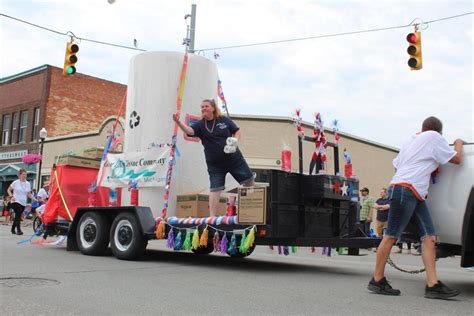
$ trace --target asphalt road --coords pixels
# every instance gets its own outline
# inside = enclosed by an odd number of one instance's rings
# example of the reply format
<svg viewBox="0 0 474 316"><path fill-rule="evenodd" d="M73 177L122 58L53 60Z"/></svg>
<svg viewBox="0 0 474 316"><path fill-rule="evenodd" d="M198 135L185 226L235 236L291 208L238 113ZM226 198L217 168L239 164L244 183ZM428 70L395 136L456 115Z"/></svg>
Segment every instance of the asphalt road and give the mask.
<svg viewBox="0 0 474 316"><path fill-rule="evenodd" d="M366 287L372 272L375 253L363 251L367 255L355 257L341 256L334 253L332 257L323 257L319 248L315 255L306 248L299 248L296 254L281 256L265 247L258 247L252 255L245 259L234 259L218 254L198 256L188 252L174 252L166 249L162 241L150 241L145 257L140 261L131 262L118 260L109 253L102 257L89 257L77 252L67 252L64 246L21 244L16 243L28 237L11 235L7 226L0 225L0 249L1 259L0 282L0 315L7 315L170 315L196 314L253 315L402 315L474 315L474 270L459 268L459 258L441 259L438 264L440 278L448 285L461 289L461 295L450 301L424 299L424 275L412 275L399 272L388 266L386 274L393 286L402 290L401 297L382 296L369 293ZM405 268L416 269L421 266L421 258L408 254L393 254L392 258ZM30 232L32 227L25 227L24 232Z"/></svg>

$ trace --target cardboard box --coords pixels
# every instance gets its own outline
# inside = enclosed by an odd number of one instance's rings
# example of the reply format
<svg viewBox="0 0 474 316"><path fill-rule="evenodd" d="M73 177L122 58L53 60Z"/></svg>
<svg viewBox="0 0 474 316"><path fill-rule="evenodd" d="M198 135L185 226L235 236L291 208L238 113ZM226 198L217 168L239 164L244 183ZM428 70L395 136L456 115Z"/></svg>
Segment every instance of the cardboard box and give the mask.
<svg viewBox="0 0 474 316"><path fill-rule="evenodd" d="M243 187L238 189L238 218L237 220L238 224L266 224L266 203L267 187L253 187L247 188Z"/></svg>
<svg viewBox="0 0 474 316"><path fill-rule="evenodd" d="M90 148L84 149L83 154L84 157L96 159L101 159L104 151L104 148L102 147L94 147Z"/></svg>
<svg viewBox="0 0 474 316"><path fill-rule="evenodd" d="M100 160L85 157L69 155L63 155L55 157L56 165L68 165L72 166L89 168L96 169L100 169Z"/></svg>
<svg viewBox="0 0 474 316"><path fill-rule="evenodd" d="M209 217L209 195L200 193L190 193L188 194L177 195L176 212L176 216L181 218L192 217ZM225 197L220 197L219 209L216 215L225 215L227 206Z"/></svg>
<svg viewBox="0 0 474 316"><path fill-rule="evenodd" d="M95 159L102 159L102 158L104 151L104 147L92 147L83 150L83 157ZM117 154L122 153L121 151L109 151L110 154Z"/></svg>

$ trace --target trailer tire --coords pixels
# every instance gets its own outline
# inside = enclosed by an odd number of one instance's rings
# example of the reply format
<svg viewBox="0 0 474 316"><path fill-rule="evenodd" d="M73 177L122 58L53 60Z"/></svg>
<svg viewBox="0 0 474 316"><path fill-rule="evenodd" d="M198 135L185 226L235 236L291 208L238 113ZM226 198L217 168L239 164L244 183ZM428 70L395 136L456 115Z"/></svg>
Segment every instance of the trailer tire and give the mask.
<svg viewBox="0 0 474 316"><path fill-rule="evenodd" d="M120 214L113 220L110 236L111 250L115 257L122 260L134 260L140 257L144 252L148 243L142 232L142 230L137 218L133 213L125 212Z"/></svg>
<svg viewBox="0 0 474 316"><path fill-rule="evenodd" d="M76 232L76 237L78 248L84 255L99 256L104 254L109 244L109 237L110 223L106 216L95 212L87 212L80 218Z"/></svg>

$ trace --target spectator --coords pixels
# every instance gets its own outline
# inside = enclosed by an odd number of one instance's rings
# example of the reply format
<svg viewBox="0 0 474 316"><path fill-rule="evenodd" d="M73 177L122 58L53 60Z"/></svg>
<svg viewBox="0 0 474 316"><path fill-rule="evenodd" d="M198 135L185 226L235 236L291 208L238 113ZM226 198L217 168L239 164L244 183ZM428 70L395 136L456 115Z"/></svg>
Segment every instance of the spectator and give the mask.
<svg viewBox="0 0 474 316"><path fill-rule="evenodd" d="M32 189L32 194L34 199L36 199L31 202L31 211L28 216L28 218L30 218L34 215L36 214L36 210L40 205L37 199L37 193L36 189Z"/></svg>
<svg viewBox="0 0 474 316"><path fill-rule="evenodd" d="M380 193L380 197L375 203L374 208L375 208L377 212L376 217L376 221L375 225L376 233L378 237L382 237L384 229L387 228L388 212L389 214L390 204L390 200L388 199L387 190L386 188L382 188L381 192Z"/></svg>
<svg viewBox="0 0 474 316"><path fill-rule="evenodd" d="M4 217L3 225L9 225L10 221L10 217L11 199L9 196L5 196L3 200L3 208L2 213Z"/></svg>
<svg viewBox="0 0 474 316"><path fill-rule="evenodd" d="M21 223L22 215L25 209L27 203L27 199L29 198L34 201L36 200L33 196L31 192L31 184L26 180L27 174L26 169L19 169L19 178L12 183L7 190L9 197L11 197L11 207L15 213L15 216L11 230L12 234L22 235L23 233L21 230Z"/></svg>
<svg viewBox="0 0 474 316"><path fill-rule="evenodd" d="M45 182L43 186L39 191L37 195L38 197L39 206L40 205L42 205L46 203L49 198L49 182Z"/></svg>
<svg viewBox="0 0 474 316"><path fill-rule="evenodd" d="M364 228L364 232L367 236L371 236L370 229L370 225L372 221L373 215L374 200L373 199L369 197L369 189L365 187L364 188L360 190L362 196L361 199L360 206L361 204L360 213L360 222L363 226Z"/></svg>

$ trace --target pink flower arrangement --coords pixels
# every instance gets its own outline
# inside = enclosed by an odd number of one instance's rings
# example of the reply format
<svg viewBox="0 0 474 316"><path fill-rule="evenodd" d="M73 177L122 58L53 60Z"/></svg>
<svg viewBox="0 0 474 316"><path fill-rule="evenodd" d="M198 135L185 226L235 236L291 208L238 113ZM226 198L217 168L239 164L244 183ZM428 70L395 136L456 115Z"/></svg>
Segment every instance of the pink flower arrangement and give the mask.
<svg viewBox="0 0 474 316"><path fill-rule="evenodd" d="M23 163L30 165L35 164L42 160L42 156L39 154L31 153L33 154L26 154L21 158Z"/></svg>

